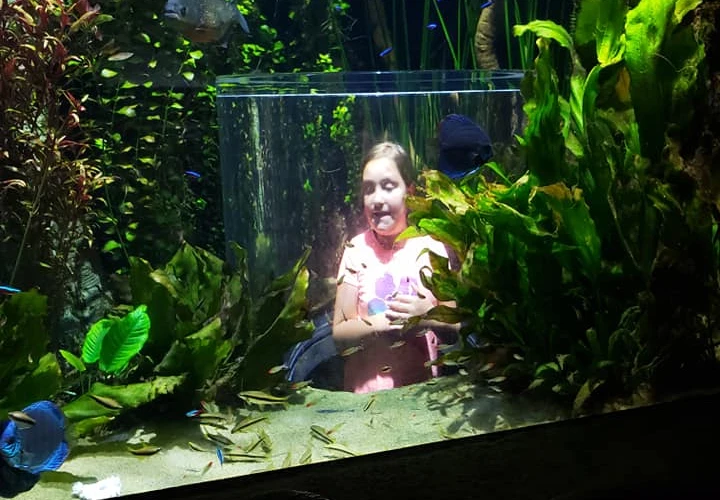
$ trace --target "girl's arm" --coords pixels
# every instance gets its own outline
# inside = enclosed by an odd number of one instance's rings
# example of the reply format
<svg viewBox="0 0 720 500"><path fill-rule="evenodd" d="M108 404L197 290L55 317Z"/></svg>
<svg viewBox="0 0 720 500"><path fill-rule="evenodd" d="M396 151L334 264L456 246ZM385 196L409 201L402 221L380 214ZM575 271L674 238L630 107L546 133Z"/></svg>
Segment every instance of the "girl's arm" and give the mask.
<svg viewBox="0 0 720 500"><path fill-rule="evenodd" d="M378 332L390 330L399 330L403 325L390 325L390 320L383 314L378 314L365 318L360 317L357 310L358 296L358 289L353 284L341 283L337 289L333 321L333 338L342 348L356 345L363 339L374 335Z"/></svg>

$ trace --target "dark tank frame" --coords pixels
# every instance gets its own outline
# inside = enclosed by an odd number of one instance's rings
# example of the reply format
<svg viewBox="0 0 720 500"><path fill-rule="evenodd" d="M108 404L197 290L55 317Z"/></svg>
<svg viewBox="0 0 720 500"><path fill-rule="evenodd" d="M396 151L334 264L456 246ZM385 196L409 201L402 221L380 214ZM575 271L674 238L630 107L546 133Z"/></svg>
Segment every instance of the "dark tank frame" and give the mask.
<svg viewBox="0 0 720 500"><path fill-rule="evenodd" d="M327 500L478 499L513 500L688 499L695 500L720 498L717 464L720 447L720 390L692 395L680 400L606 414L527 427L355 457L126 496L131 500L170 499L180 500L241 499L274 500L300 498L293 491L312 492Z"/></svg>

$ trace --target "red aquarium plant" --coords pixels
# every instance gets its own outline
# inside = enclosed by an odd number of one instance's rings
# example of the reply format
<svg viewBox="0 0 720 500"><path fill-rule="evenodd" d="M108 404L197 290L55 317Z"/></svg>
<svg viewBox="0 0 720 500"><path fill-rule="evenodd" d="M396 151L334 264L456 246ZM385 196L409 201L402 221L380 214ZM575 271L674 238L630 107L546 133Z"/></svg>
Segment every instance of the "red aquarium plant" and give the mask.
<svg viewBox="0 0 720 500"><path fill-rule="evenodd" d="M68 275L67 264L72 253L92 244L93 192L108 181L97 164L87 158L90 133L83 124L84 103L88 97L74 94L73 89L82 78L93 71L93 58L89 54L102 37L97 25L108 18L86 0L70 3L59 0L0 0L0 194L0 279L2 283L23 289L38 286L50 295Z"/></svg>

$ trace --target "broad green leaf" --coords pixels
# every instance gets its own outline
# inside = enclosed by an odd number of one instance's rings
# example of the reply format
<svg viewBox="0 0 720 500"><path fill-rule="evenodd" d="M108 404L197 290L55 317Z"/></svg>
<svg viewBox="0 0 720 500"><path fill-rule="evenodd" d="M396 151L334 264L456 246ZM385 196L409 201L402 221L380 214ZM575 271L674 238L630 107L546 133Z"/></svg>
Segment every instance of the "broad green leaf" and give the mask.
<svg viewBox="0 0 720 500"><path fill-rule="evenodd" d="M673 24L678 25L682 22L683 18L691 11L695 9L702 4L702 0L675 0L675 8L673 16Z"/></svg>
<svg viewBox="0 0 720 500"><path fill-rule="evenodd" d="M249 348L240 365L240 371L242 378L240 385L241 390L264 389L278 377L267 373L268 368L282 363L282 357L285 352L296 343L309 338L313 330L313 322L306 321L305 298L309 280L309 271L303 267L297 274L291 289L287 292L282 294L271 293L266 299L266 310L276 309L269 304L275 302L283 307L275 317L264 318L264 322L271 321L266 330L259 335ZM302 257L299 262L305 262Z"/></svg>
<svg viewBox="0 0 720 500"><path fill-rule="evenodd" d="M593 393L597 388L603 385L604 381L600 380L587 380L580 388L577 393L574 400L573 405L573 409L574 413L578 413L582 408L585 404L588 399Z"/></svg>
<svg viewBox="0 0 720 500"><path fill-rule="evenodd" d="M101 77L106 78L111 78L115 77L118 73L116 71L105 68L101 70Z"/></svg>
<svg viewBox="0 0 720 500"><path fill-rule="evenodd" d="M601 258L600 251L601 242L594 223L580 189L576 188L569 189L563 182L536 188L537 198L542 198L552 210L556 221L560 224L560 233L568 244L575 246L580 262L579 270L589 278L595 280L600 270Z"/></svg>
<svg viewBox="0 0 720 500"><path fill-rule="evenodd" d="M118 114L126 116L130 118L135 117L136 113L135 109L138 105L127 105L129 106L124 106L114 112Z"/></svg>
<svg viewBox="0 0 720 500"><path fill-rule="evenodd" d="M47 312L47 297L34 290L18 293L12 296L0 305L0 317L4 318L0 331L0 383L6 389L11 382L13 374L35 369L39 359L46 354L49 340L49 335L45 324Z"/></svg>
<svg viewBox="0 0 720 500"><path fill-rule="evenodd" d="M625 60L629 72L632 101L640 132L642 155L654 161L660 161L664 147L667 116L670 110L670 93L664 88L669 82L664 82L658 72L659 66L667 63L662 53L666 32L670 24L671 17L674 13L676 1L642 0L637 6L628 12L626 23L626 49Z"/></svg>
<svg viewBox="0 0 720 500"><path fill-rule="evenodd" d="M89 363L99 361L99 368L103 371L114 374L125 368L132 357L140 351L147 340L150 327L150 320L146 312L146 305L141 305L121 319L117 318L101 320L92 326L85 340L83 347L83 361Z"/></svg>
<svg viewBox="0 0 720 500"><path fill-rule="evenodd" d="M85 419L111 415L116 415L126 409L136 408L154 400L159 396L171 394L181 386L186 377L182 376L157 377L145 382L123 385L112 386L97 382L92 385L87 393L63 407L63 412L68 420L72 422L81 421ZM89 394L113 399L122 406L124 410L114 410L98 404Z"/></svg>
<svg viewBox="0 0 720 500"><path fill-rule="evenodd" d="M556 373L560 372L560 367L557 363L553 362L548 362L550 363L545 363L537 367L534 374L536 378L547 378L547 373Z"/></svg>
<svg viewBox="0 0 720 500"><path fill-rule="evenodd" d="M232 345L230 341L223 338L224 332L221 320L217 317L216 319L194 334L187 336L183 341L188 348L189 360L194 380L201 383L206 380L211 379L216 372L221 363L225 360L232 350Z"/></svg>
<svg viewBox="0 0 720 500"><path fill-rule="evenodd" d="M422 173L426 183L426 196L432 199L436 199L441 202L455 213L462 214L466 212L471 206L463 192L455 185L451 179L438 170L429 170Z"/></svg>
<svg viewBox="0 0 720 500"><path fill-rule="evenodd" d="M551 21L535 20L525 25L516 25L513 29L513 33L516 37L521 36L528 31L533 32L537 37L553 39L563 47L570 50L573 46L572 39L568 32L561 26Z"/></svg>
<svg viewBox="0 0 720 500"><path fill-rule="evenodd" d="M601 66L608 66L621 60L624 52L624 28L627 9L625 0L585 0L581 4L577 18L575 38L579 46L594 41L596 47L597 59Z"/></svg>
<svg viewBox="0 0 720 500"><path fill-rule="evenodd" d="M116 249L121 248L121 245L115 240L109 240L103 247L101 251L104 253L107 253L111 252Z"/></svg>
<svg viewBox="0 0 720 500"><path fill-rule="evenodd" d="M115 320L109 319L102 319L91 326L90 330L86 336L82 349L82 360L86 363L94 363L99 361L102 349L102 345L105 335L107 334L114 324Z"/></svg>
<svg viewBox="0 0 720 500"><path fill-rule="evenodd" d="M82 360L71 352L61 349L60 348L59 352L64 359L74 368L79 372L83 372L86 371L86 367Z"/></svg>
<svg viewBox="0 0 720 500"><path fill-rule="evenodd" d="M32 370L18 375L6 385L3 392L4 396L0 401L0 418L8 411L17 410L39 400L51 399L60 388L62 381L62 374L55 355L51 353L45 353L37 362Z"/></svg>
<svg viewBox="0 0 720 500"><path fill-rule="evenodd" d="M437 321L450 324L460 323L472 316L469 311L458 308L442 305L438 305L429 310L424 316L425 319Z"/></svg>

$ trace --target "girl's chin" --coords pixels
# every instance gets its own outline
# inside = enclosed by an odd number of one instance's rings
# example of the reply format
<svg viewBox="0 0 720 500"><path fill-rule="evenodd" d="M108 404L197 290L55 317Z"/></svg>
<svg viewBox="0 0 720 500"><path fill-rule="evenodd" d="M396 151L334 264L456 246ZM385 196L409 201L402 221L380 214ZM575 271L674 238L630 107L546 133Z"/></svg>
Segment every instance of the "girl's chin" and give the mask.
<svg viewBox="0 0 720 500"><path fill-rule="evenodd" d="M388 225L386 224L371 224L371 227L374 232L379 235L388 237L392 236L396 236L401 233L405 229L397 224Z"/></svg>

